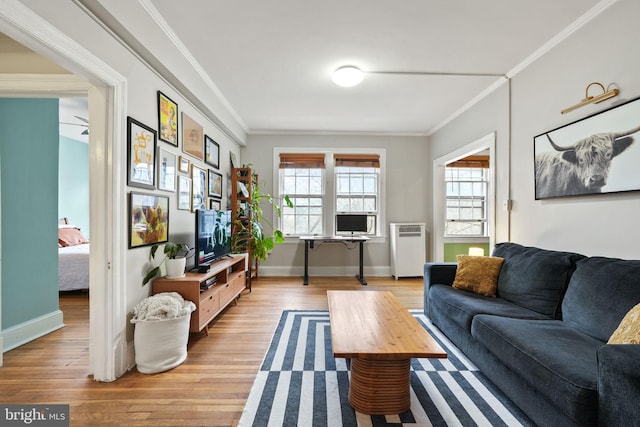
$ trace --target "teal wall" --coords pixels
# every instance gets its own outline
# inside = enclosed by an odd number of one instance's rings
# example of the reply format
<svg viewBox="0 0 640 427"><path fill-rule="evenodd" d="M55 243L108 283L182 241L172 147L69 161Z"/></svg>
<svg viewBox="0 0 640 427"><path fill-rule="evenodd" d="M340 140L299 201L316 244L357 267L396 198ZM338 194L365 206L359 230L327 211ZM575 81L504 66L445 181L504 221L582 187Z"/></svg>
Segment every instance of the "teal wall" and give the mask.
<svg viewBox="0 0 640 427"><path fill-rule="evenodd" d="M490 255L488 243L444 243L444 262L457 262L457 255L460 254L467 255L469 247L479 247L484 249L485 257Z"/></svg>
<svg viewBox="0 0 640 427"><path fill-rule="evenodd" d="M59 217L67 217L72 224L78 226L86 237L90 239L89 218L89 195L88 144L64 136L60 136L59 163L59 184L58 213Z"/></svg>
<svg viewBox="0 0 640 427"><path fill-rule="evenodd" d="M2 328L5 329L58 310L58 258L57 247L58 181L58 99L0 99L0 189L2 264Z"/></svg>

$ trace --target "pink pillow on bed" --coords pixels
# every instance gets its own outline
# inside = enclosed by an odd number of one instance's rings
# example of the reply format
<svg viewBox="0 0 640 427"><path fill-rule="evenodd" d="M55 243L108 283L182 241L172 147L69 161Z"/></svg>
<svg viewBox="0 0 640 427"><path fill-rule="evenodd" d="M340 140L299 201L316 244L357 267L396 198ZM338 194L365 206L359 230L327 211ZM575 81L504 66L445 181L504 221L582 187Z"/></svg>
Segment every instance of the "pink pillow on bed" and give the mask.
<svg viewBox="0 0 640 427"><path fill-rule="evenodd" d="M59 228L58 236L58 242L60 246L64 247L90 243L78 228Z"/></svg>

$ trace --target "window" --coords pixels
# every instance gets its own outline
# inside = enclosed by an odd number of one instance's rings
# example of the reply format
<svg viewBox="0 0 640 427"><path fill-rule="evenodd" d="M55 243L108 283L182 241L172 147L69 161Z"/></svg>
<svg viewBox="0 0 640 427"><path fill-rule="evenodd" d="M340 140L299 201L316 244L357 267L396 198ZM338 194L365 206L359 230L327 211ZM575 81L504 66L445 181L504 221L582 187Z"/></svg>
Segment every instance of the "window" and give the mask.
<svg viewBox="0 0 640 427"><path fill-rule="evenodd" d="M375 155L335 154L336 214L367 214L367 232L362 234L375 235L377 230L379 198L379 192L378 188L380 167L379 156Z"/></svg>
<svg viewBox="0 0 640 427"><path fill-rule="evenodd" d="M382 195L380 154L346 154L335 152L284 153L276 149L276 158L279 162L279 187L276 194L289 196L295 207L281 206L280 228L286 236L315 235L327 235L336 234L336 215L341 214L365 214L367 218L367 232L362 234L374 236L380 234ZM384 150L373 150L379 152Z"/></svg>
<svg viewBox="0 0 640 427"><path fill-rule="evenodd" d="M477 236L481 237L488 236L487 217L487 205L486 201L488 188L488 158L485 163L469 162L468 158L448 165L445 169L446 191L446 213L445 236Z"/></svg>
<svg viewBox="0 0 640 427"><path fill-rule="evenodd" d="M324 154L280 154L280 194L287 194L293 204L293 209L285 205L281 206L281 229L285 235L305 235L322 234L323 227L324 165Z"/></svg>

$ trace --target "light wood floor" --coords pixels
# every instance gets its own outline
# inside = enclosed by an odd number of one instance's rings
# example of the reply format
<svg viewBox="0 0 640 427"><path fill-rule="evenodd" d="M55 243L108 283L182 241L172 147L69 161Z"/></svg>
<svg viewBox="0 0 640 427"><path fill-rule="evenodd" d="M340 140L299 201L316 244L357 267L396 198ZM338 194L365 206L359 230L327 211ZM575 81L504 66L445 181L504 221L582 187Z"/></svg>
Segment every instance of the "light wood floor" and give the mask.
<svg viewBox="0 0 640 427"><path fill-rule="evenodd" d="M330 289L346 289L359 291L391 290L407 309L421 309L423 305L423 279L367 278L369 286L361 286L355 278L311 278L309 286L302 286L300 278L279 278L261 277L253 282L253 292L244 292L236 305L232 305L210 325L209 337L203 333L190 335L187 360L180 366L166 372L150 375L140 374L134 369L115 381L108 383L94 382L88 373L88 297L86 293L72 293L61 296L60 304L66 326L60 330L4 354L4 367L0 368L0 402L7 404L17 403L70 404L71 426L98 425L139 426L231 426L237 425L256 373L265 354L282 311L286 309L327 309L326 291Z"/></svg>

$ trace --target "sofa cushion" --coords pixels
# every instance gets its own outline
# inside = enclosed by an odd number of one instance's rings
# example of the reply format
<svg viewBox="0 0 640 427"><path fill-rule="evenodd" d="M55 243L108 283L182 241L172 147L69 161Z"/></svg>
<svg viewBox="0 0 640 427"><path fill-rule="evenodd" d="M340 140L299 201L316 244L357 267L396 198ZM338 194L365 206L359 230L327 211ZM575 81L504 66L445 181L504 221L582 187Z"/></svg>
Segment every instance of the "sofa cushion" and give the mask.
<svg viewBox="0 0 640 427"><path fill-rule="evenodd" d="M489 352L520 377L578 424L595 425L597 418L598 395L597 388L597 366L596 353L602 342L568 326L560 320L525 320L486 315L479 315L474 318L472 325L472 336L486 347Z"/></svg>
<svg viewBox="0 0 640 427"><path fill-rule="evenodd" d="M640 304L637 304L627 313L616 330L614 332L607 342L609 344L640 344Z"/></svg>
<svg viewBox="0 0 640 427"><path fill-rule="evenodd" d="M494 248L493 256L505 258L498 281L498 296L523 307L556 318L561 318L560 308L562 297L572 274L575 269L575 262L585 256L575 253L546 250L533 247L528 247L513 243L500 243Z"/></svg>
<svg viewBox="0 0 640 427"><path fill-rule="evenodd" d="M461 290L456 289L446 285L432 285L429 290L430 310L430 316L433 322L437 325L442 323L447 320L455 323L466 331L470 332L473 317L478 314L492 314L517 318L528 319L551 319L536 312L524 308L500 298L492 298Z"/></svg>
<svg viewBox="0 0 640 427"><path fill-rule="evenodd" d="M497 281L504 258L477 256L457 255L458 265L453 284L454 288L465 290L489 297L496 297Z"/></svg>
<svg viewBox="0 0 640 427"><path fill-rule="evenodd" d="M640 261L636 260L630 261L612 258L592 257L578 261L575 273L572 277L562 304L563 320L569 325L606 343L629 310L640 302Z"/></svg>

